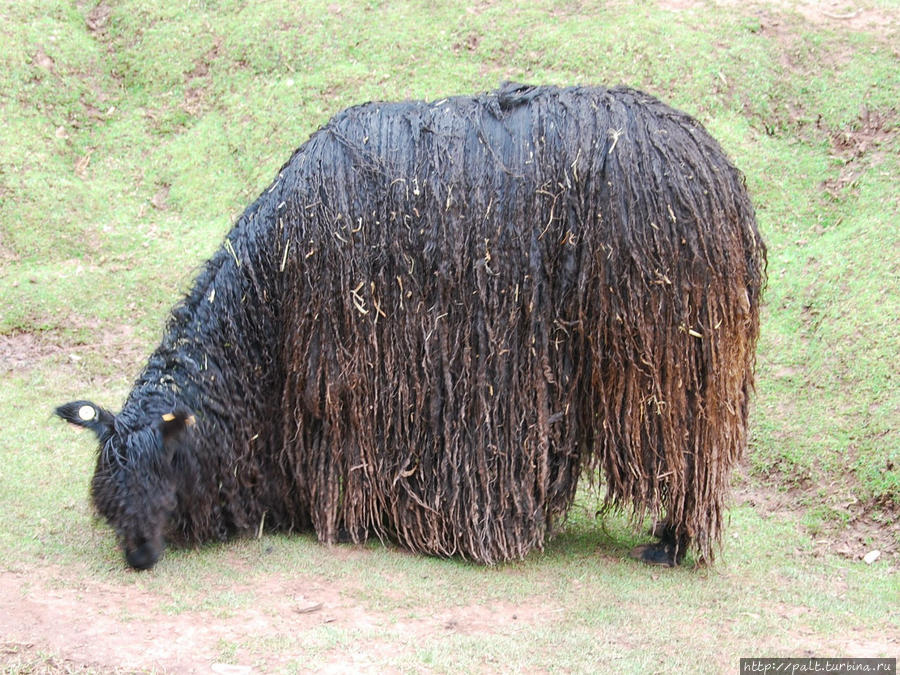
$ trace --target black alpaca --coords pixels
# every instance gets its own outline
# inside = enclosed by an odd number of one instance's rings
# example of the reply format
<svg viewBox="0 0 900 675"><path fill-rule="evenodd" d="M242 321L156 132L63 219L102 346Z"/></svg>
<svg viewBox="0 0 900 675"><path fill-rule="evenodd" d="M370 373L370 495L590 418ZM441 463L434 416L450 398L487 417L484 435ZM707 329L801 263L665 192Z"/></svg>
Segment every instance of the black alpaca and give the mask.
<svg viewBox="0 0 900 675"><path fill-rule="evenodd" d="M700 560L711 560L719 539L731 467L744 450L766 256L742 176L697 121L631 89L505 86L495 93L432 102L370 103L341 112L297 150L268 189L247 209L170 317L165 334L117 416L83 400L56 409L61 418L96 431L101 443L91 490L95 506L116 530L132 567L150 568L167 542L186 545L268 529L315 532L324 543L375 536L427 554L464 557L487 563L519 558L542 545L569 509L581 474L598 473L610 503L634 507L637 517L665 523L662 541L638 551L649 562L677 564L691 545Z"/></svg>

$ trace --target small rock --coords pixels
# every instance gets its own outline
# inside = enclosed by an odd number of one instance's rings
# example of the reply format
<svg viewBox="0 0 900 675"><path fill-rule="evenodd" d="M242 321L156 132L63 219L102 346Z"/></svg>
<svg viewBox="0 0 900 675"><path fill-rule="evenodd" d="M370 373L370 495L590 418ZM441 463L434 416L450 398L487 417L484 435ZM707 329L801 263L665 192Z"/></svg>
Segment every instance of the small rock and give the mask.
<svg viewBox="0 0 900 675"><path fill-rule="evenodd" d="M33 57L33 63L38 66L46 70L53 72L55 67L55 62L42 48L38 48L37 52Z"/></svg>
<svg viewBox="0 0 900 675"><path fill-rule="evenodd" d="M151 205L158 210L166 210L167 206L167 200L170 190L170 186L163 184L150 200Z"/></svg>
<svg viewBox="0 0 900 675"><path fill-rule="evenodd" d="M865 555L863 559L865 563L870 565L874 563L880 556L880 550L873 550Z"/></svg>
<svg viewBox="0 0 900 675"><path fill-rule="evenodd" d="M301 599L294 611L300 614L305 614L317 612L323 608L323 602L309 604Z"/></svg>

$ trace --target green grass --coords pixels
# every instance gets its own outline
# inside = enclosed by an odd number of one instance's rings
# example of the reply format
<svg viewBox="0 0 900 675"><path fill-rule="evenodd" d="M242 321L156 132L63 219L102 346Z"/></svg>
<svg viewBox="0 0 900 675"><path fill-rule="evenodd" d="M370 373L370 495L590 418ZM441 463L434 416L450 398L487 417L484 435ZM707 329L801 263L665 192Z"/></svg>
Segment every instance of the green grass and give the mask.
<svg viewBox="0 0 900 675"><path fill-rule="evenodd" d="M732 669L740 655L788 653L846 645L847 631L897 638L896 550L900 544L895 518L900 506L900 227L900 110L900 78L895 45L900 14L888 1L853 5L888 19L875 31L836 21L809 22L785 3L721 7L703 2L678 12L647 3L354 3L122 2L100 5L44 1L0 4L7 45L0 56L0 411L6 423L0 441L0 569L32 570L62 564L99 583L136 586L155 597L164 616L239 617L254 607L254 588L266 579L311 578L343 589L341 597L378 620L372 627L322 623L303 633L303 659L282 633L223 638L217 647L221 660L274 658L289 672L337 658L360 644L372 644L369 666L444 672L491 670L619 671ZM791 503L774 514L742 504L731 511L723 558L712 570L648 570L626 560L629 548L640 541L623 515L594 520L595 500L587 491L559 538L521 564L486 569L457 561L427 560L375 545L351 555L321 547L308 537L275 537L168 553L150 576L125 573L111 533L92 519L87 497L95 443L51 420L52 406L83 395L116 409L161 332L167 312L243 208L263 189L292 151L337 110L370 99L433 98L492 89L504 79L554 83L629 83L690 112L707 126L746 175L770 255L745 487ZM407 637L406 629L475 606L532 607L531 620L472 631L440 628L427 643ZM884 527L861 531L856 549L894 546L872 567L834 554L863 516Z"/></svg>

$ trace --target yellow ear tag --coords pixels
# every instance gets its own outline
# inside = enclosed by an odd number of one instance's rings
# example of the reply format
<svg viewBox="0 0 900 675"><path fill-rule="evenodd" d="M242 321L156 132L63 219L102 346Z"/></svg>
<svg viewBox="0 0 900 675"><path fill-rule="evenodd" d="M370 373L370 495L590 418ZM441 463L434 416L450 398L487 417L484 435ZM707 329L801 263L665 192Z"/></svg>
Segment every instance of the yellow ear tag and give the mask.
<svg viewBox="0 0 900 675"><path fill-rule="evenodd" d="M84 421L90 421L94 419L96 415L95 409L89 405L84 405L79 408L78 413L79 418Z"/></svg>
<svg viewBox="0 0 900 675"><path fill-rule="evenodd" d="M166 422L170 422L174 420L175 419L175 415L170 413L167 413L162 415L162 420Z"/></svg>

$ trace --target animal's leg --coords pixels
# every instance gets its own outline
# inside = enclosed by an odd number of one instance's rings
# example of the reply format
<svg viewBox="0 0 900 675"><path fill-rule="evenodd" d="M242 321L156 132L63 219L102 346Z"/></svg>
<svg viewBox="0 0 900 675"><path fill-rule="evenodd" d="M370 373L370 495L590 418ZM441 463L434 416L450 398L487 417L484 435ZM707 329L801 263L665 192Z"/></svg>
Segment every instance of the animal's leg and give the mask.
<svg viewBox="0 0 900 675"><path fill-rule="evenodd" d="M648 564L674 567L681 563L684 557L690 541L689 536L677 534L676 528L667 520L657 523L651 530L652 536L659 538L659 543L645 544L634 548L631 552L631 556Z"/></svg>

